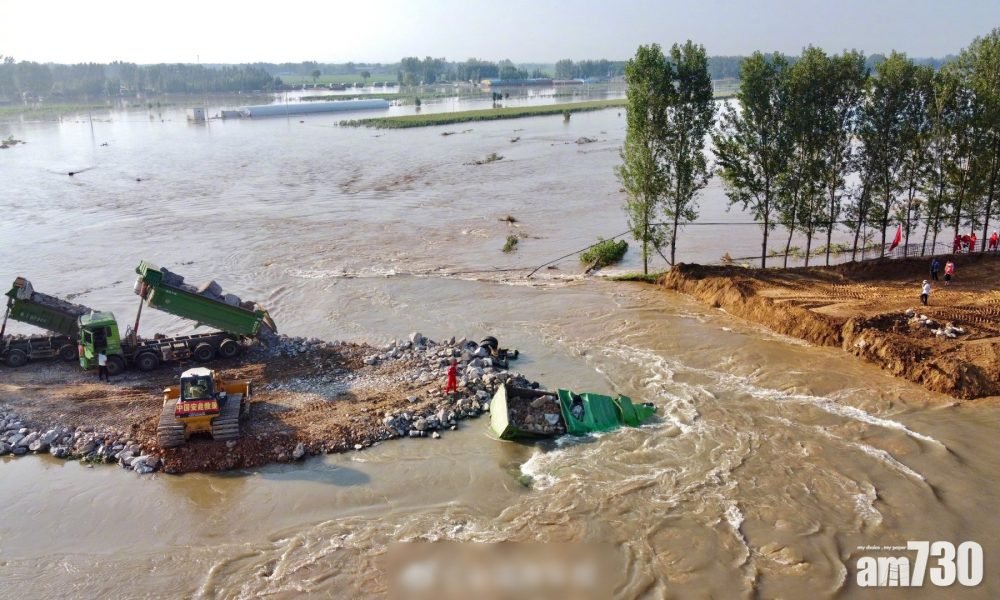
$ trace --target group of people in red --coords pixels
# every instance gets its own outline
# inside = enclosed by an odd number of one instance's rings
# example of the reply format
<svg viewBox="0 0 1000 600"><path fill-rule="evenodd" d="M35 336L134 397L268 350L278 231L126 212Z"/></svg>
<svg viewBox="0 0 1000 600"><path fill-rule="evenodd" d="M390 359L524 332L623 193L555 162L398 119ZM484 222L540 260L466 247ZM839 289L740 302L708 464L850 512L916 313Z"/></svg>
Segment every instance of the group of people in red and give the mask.
<svg viewBox="0 0 1000 600"><path fill-rule="evenodd" d="M953 253L967 252L971 253L976 251L977 237L975 231L968 235L955 236L953 244ZM988 241L988 251L997 251L1000 244L1000 234L994 230Z"/></svg>

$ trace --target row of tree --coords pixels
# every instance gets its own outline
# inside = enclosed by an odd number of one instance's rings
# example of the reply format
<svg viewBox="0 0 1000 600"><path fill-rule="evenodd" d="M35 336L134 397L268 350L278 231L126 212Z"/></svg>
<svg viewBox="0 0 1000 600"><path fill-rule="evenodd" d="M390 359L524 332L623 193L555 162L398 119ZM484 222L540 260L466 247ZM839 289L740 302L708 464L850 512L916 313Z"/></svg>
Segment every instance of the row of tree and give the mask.
<svg viewBox="0 0 1000 600"><path fill-rule="evenodd" d="M779 54L755 53L740 64L740 87L735 100L724 104L717 121L715 105L706 94L711 85L703 46L674 46L668 59L656 45L640 47L625 69L628 86L628 127L619 174L628 195L626 210L633 233L644 246L658 251L669 241L673 265L678 226L697 219L697 196L714 172L719 173L731 205L738 205L762 225L761 266L766 266L769 236L779 225L786 231L785 262L795 233L805 237L807 265L814 241L825 237L826 261L829 265L833 232L846 229L853 239L852 261L867 229L880 233L883 254L889 229L898 224L909 241L917 234L921 253L937 244L938 234L947 227L958 237L964 231L982 231L982 249L986 243L1000 183L1000 29L995 29L938 69L895 52L872 66L862 53L852 51L832 56L815 47L806 48L796 61ZM709 167L704 147L710 138L717 168Z"/></svg>
<svg viewBox="0 0 1000 600"><path fill-rule="evenodd" d="M178 93L243 92L277 89L283 83L260 68L246 65L214 67L183 64L162 64L141 66L131 63L115 62L110 64L84 63L72 65L44 64L26 61L16 62L10 57L0 57L0 99L31 99L43 97L81 98L85 97L116 96L122 93Z"/></svg>

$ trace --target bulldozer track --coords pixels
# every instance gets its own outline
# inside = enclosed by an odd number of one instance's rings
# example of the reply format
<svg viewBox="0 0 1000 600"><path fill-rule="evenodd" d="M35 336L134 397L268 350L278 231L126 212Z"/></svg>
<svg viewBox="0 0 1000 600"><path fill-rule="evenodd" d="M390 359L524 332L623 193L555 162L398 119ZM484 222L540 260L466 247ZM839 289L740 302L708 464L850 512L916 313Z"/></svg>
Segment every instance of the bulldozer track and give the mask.
<svg viewBox="0 0 1000 600"><path fill-rule="evenodd" d="M233 394L227 398L222 408L221 414L212 421L212 438L218 440L230 440L237 439L240 434L240 419L243 394Z"/></svg>
<svg viewBox="0 0 1000 600"><path fill-rule="evenodd" d="M176 399L172 399L164 403L157 429L157 443L162 448L170 448L179 446L183 444L185 440L185 426L181 422L177 420L174 413L177 401Z"/></svg>

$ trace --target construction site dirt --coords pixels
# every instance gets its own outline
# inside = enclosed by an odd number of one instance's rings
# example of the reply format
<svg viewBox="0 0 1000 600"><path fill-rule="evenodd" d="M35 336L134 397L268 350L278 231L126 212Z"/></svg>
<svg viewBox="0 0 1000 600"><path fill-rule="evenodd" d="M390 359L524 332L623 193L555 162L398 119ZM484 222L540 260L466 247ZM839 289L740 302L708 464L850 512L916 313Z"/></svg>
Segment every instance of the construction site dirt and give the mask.
<svg viewBox="0 0 1000 600"><path fill-rule="evenodd" d="M839 347L896 375L956 399L996 403L1000 397L1000 255L982 253L940 257L941 266L949 259L955 264L955 276L952 282L930 281L932 288L926 307L920 301L922 281L930 279L930 257L872 261L833 266L786 269L752 269L730 266L679 265L662 280L667 288L680 291L737 316L818 345Z"/></svg>
<svg viewBox="0 0 1000 600"><path fill-rule="evenodd" d="M29 429L62 428L98 436L97 445L139 445L143 453L158 458L165 473L230 470L296 460L315 454L358 450L394 437L440 437L438 431L458 426L456 420L480 415L486 408L488 387L515 375L499 369L472 368L453 398L441 393L447 361L454 355L465 365L476 360L473 343L464 351L460 345L398 343L383 349L361 344L297 340L286 344L281 352L254 346L235 359L214 361L208 364L227 380L245 380L253 383L250 410L241 425L240 438L225 442L195 435L179 448L159 449L155 437L165 388L177 384L180 373L196 363L178 365L149 372L128 371L108 383L98 382L95 372L81 371L75 364L56 361L33 362L19 369L5 369L0 388L0 408L16 416ZM71 448L66 456L85 458ZM103 462L114 461L108 454Z"/></svg>

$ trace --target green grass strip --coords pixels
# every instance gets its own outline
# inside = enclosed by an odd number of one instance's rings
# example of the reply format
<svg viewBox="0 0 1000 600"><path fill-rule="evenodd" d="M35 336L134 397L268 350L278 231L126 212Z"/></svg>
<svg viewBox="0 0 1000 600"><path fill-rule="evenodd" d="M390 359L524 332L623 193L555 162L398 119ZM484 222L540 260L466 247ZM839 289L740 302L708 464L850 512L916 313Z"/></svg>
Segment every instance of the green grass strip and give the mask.
<svg viewBox="0 0 1000 600"><path fill-rule="evenodd" d="M387 117L341 121L340 126L383 128L399 128L420 127L470 122L520 118L599 110L625 106L626 99L617 99L555 104L551 105L496 108L477 110L391 117Z"/></svg>

